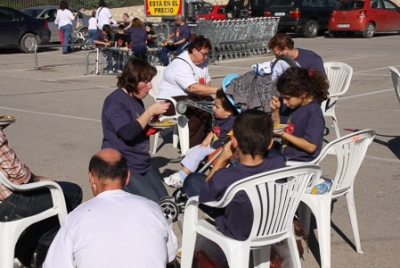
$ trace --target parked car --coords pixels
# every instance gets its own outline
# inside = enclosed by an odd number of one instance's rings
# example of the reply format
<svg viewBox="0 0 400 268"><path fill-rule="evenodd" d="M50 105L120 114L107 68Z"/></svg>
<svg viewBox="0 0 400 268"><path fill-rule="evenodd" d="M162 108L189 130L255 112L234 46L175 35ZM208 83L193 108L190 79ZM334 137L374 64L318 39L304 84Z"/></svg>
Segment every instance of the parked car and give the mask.
<svg viewBox="0 0 400 268"><path fill-rule="evenodd" d="M59 6L37 6L33 7L29 7L21 11L35 18L39 18L46 19L48 23L51 34L51 38L50 42L60 42L58 31L58 26L54 23ZM87 39L88 33L87 34L88 28L88 22L91 17L73 8L69 8L73 13L77 12L77 17L81 22L81 24L77 29L76 24L78 20L76 18L73 22L73 29L82 33L85 39Z"/></svg>
<svg viewBox="0 0 400 268"><path fill-rule="evenodd" d="M271 0L229 0L227 4L226 10L227 18L237 18L256 17L265 16L270 13L266 13L268 9L270 1Z"/></svg>
<svg viewBox="0 0 400 268"><path fill-rule="evenodd" d="M266 16L270 16L279 17L280 19L278 26L278 31L285 32L302 32L307 37L313 38L317 36L319 32L328 30L328 24L331 12L337 3L337 0L271 0Z"/></svg>
<svg viewBox="0 0 400 268"><path fill-rule="evenodd" d="M0 7L0 31L1 35L0 42L0 48L17 48L26 53L33 53L36 45L48 43L51 37L51 33L48 27L48 24L46 20L33 18L15 9L7 7Z"/></svg>
<svg viewBox="0 0 400 268"><path fill-rule="evenodd" d="M196 20L218 20L225 19L226 17L226 5L214 5L210 6L205 6L199 10L199 11L196 16Z"/></svg>
<svg viewBox="0 0 400 268"><path fill-rule="evenodd" d="M345 1L340 1L332 12L329 22L329 28L328 26L329 33L333 36L337 36L342 33L347 32L361 33L364 38L372 38L375 32L382 32L397 31L400 35L400 8L392 2L387 0L347 0Z"/></svg>

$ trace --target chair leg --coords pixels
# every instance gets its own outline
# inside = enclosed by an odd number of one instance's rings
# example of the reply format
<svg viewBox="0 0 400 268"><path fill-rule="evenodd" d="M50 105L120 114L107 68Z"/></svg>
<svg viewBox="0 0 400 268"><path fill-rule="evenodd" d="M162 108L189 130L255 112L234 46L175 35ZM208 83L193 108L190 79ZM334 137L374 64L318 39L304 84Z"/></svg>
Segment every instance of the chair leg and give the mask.
<svg viewBox="0 0 400 268"><path fill-rule="evenodd" d="M331 267L331 229L330 225L331 221L330 207L324 206L318 208L319 215L316 217L318 236L319 247L320 251L321 263L321 268L327 268Z"/></svg>
<svg viewBox="0 0 400 268"><path fill-rule="evenodd" d="M332 117L334 128L335 128L335 132L338 139L339 138L341 137L340 132L339 126L338 123L336 116L334 116Z"/></svg>
<svg viewBox="0 0 400 268"><path fill-rule="evenodd" d="M271 249L271 245L267 245L269 246L266 246L252 250L253 256L253 260L254 268L269 268L270 266L270 259Z"/></svg>
<svg viewBox="0 0 400 268"><path fill-rule="evenodd" d="M158 133L157 132L154 136L154 142L152 154L156 154L157 151L159 138L160 134Z"/></svg>
<svg viewBox="0 0 400 268"><path fill-rule="evenodd" d="M353 191L349 191L346 195L348 210L352 228L355 242L356 248L357 253L362 254L363 254L363 252L361 248L360 236L359 231L357 217L355 204L354 195Z"/></svg>
<svg viewBox="0 0 400 268"><path fill-rule="evenodd" d="M301 265L300 258L294 233L291 233L287 241L288 243L289 250L292 261L292 266L295 268L301 268Z"/></svg>
<svg viewBox="0 0 400 268"><path fill-rule="evenodd" d="M180 116L178 119L178 128L180 147L182 156L184 156L189 149L189 133L188 120L186 116Z"/></svg>
<svg viewBox="0 0 400 268"><path fill-rule="evenodd" d="M0 236L1 237L0 246L0 267L13 267L14 263L15 245L18 238L14 238L14 231L8 229L6 234L4 231Z"/></svg>
<svg viewBox="0 0 400 268"><path fill-rule="evenodd" d="M173 137L173 147L176 148L178 147L179 138L178 129L175 125L172 129Z"/></svg>

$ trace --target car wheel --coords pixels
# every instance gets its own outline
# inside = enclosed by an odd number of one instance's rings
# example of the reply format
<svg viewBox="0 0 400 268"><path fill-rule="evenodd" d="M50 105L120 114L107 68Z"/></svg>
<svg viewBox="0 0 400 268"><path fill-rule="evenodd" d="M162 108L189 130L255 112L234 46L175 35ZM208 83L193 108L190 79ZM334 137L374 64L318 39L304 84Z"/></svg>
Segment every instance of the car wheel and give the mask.
<svg viewBox="0 0 400 268"><path fill-rule="evenodd" d="M375 32L375 25L371 22L369 22L366 26L363 32L362 33L363 37L366 38L372 38Z"/></svg>
<svg viewBox="0 0 400 268"><path fill-rule="evenodd" d="M81 41L84 43L88 43L88 30L87 28L83 28L78 31L83 35L81 36L85 39ZM82 50L89 49L89 46L83 45L81 47Z"/></svg>
<svg viewBox="0 0 400 268"><path fill-rule="evenodd" d="M313 20L309 20L306 24L305 26L305 30L304 35L309 38L313 38L317 37L319 29L319 25L317 21Z"/></svg>
<svg viewBox="0 0 400 268"><path fill-rule="evenodd" d="M29 53L33 53L35 49L35 46L39 44L38 37L35 35L31 33L27 33L21 38L19 47L22 52Z"/></svg>

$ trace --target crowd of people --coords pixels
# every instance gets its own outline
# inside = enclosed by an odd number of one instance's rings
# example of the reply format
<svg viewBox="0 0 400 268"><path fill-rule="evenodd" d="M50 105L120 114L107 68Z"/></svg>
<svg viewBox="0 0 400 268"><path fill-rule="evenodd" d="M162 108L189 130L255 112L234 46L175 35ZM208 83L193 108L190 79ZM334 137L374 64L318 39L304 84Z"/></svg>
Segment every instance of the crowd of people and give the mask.
<svg viewBox="0 0 400 268"><path fill-rule="evenodd" d="M284 167L286 160L309 161L317 157L322 148L325 122L320 106L321 102L327 99L329 84L324 71L322 59L315 52L295 47L293 40L287 34L277 34L269 41L268 46L275 56L286 55L298 63L297 67L286 66L274 77L277 94L269 100L270 114L256 109L242 110L235 102L234 96L228 95L226 91L232 80L241 78L238 74L226 76L221 85L211 85L211 77L206 60L212 48L210 40L203 36L198 36L189 43L186 50L181 49L189 40L190 30L181 14L175 17L176 24L169 37L172 41L163 48L162 56L165 69L159 88L160 97L173 97L176 101L188 99L194 101L204 100L212 101L214 115L195 107L188 107L185 114L188 119L190 149L181 161L181 169L163 180L151 164L150 147L150 136L158 131L147 124L154 116L175 114L175 106L165 101L157 101L146 108L143 101L152 87L151 81L158 71L145 58L146 45L150 44L153 33L149 24L145 25L137 18L131 19L126 15L115 36L111 36L110 21L112 17L104 1L100 0L99 8L93 12L89 30L90 42L101 48L113 46L130 47L137 56L129 59L125 65L112 65L112 60L117 61L116 56L104 50L107 60L107 71L119 70L117 88L104 99L101 115L103 138L100 151L91 158L89 165L89 181L94 197L80 206L83 190L76 184L69 182L56 182L62 187L69 214L61 227L56 223L47 223L28 229L20 239L16 249L16 257L26 264L35 250L41 258L38 267L53 267L93 267L123 267L133 259L139 267L174 267L177 248L177 239L157 204L160 199L169 195L164 185L181 188L188 197L198 196L201 203L220 199L231 184L254 174ZM218 210L202 205L202 210L214 220L218 230L228 237L240 240L248 239L254 213L248 198L242 191L227 207ZM52 205L49 191L41 188L30 192L14 192L0 183L0 222L8 221L36 214ZM50 179L35 174L20 160L9 146L3 130L6 126L0 126L0 170L12 183L21 184ZM73 14L68 11L68 2L62 1L57 15L59 26L64 36L63 42L68 44L68 35ZM217 150L222 150L208 174L196 173L199 164L203 158ZM291 130L273 131L275 123L292 124ZM177 50L177 56L170 64L166 52ZM226 163L234 158L236 162L228 168ZM281 140L277 147L274 142L277 138ZM119 226L110 231L110 226Z"/></svg>

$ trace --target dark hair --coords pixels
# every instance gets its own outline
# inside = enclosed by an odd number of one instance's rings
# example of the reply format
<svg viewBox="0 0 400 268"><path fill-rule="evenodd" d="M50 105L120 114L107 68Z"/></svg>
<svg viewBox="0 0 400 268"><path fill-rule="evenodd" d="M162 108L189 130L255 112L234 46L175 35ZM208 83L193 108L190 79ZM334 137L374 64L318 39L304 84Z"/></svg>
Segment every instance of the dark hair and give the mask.
<svg viewBox="0 0 400 268"><path fill-rule="evenodd" d="M188 49L189 53L192 53L193 49L195 49L199 51L204 48L211 50L212 48L212 46L210 40L206 38L202 35L200 35L198 36L192 40L188 46Z"/></svg>
<svg viewBox="0 0 400 268"><path fill-rule="evenodd" d="M108 32L106 33L111 35L111 26L107 24L104 24L102 28L102 30Z"/></svg>
<svg viewBox="0 0 400 268"><path fill-rule="evenodd" d="M104 160L95 154L91 159L89 165L89 172L100 180L104 180L108 179L115 180L120 180L123 186L125 184L128 173L128 169L126 159L121 153L119 161L109 162Z"/></svg>
<svg viewBox="0 0 400 268"><path fill-rule="evenodd" d="M295 97L300 97L305 91L308 96L312 96L315 101L321 102L327 98L329 83L325 75L320 72L316 70L308 70L304 68L292 67L285 70L281 76L277 79L276 84L277 89L279 93Z"/></svg>
<svg viewBox="0 0 400 268"><path fill-rule="evenodd" d="M153 27L153 24L151 22L147 22L146 24L145 22L145 26L147 26L151 28Z"/></svg>
<svg viewBox="0 0 400 268"><path fill-rule="evenodd" d="M278 48L279 50L283 50L287 47L290 51L291 50L294 48L294 42L289 35L288 35L284 33L278 33L270 39L268 43L268 48L271 49Z"/></svg>
<svg viewBox="0 0 400 268"><path fill-rule="evenodd" d="M124 30L125 29L125 25L123 24L119 24L118 27L119 30Z"/></svg>
<svg viewBox="0 0 400 268"><path fill-rule="evenodd" d="M222 107L225 111L231 112L233 115L235 112L235 110L233 106L227 98L223 90L224 89L218 89L216 92L216 98L220 100L221 101Z"/></svg>
<svg viewBox="0 0 400 268"><path fill-rule="evenodd" d="M118 79L117 86L120 87L125 88L129 94L137 91L137 86L139 82L146 82L151 81L153 77L157 74L157 69L145 60L136 58L131 58L125 65L123 69L121 74L116 78Z"/></svg>
<svg viewBox="0 0 400 268"><path fill-rule="evenodd" d="M92 15L90 16L95 17L96 17L96 11L94 11L96 10L92 11Z"/></svg>
<svg viewBox="0 0 400 268"><path fill-rule="evenodd" d="M69 5L67 1L61 1L60 4L60 9L63 10L70 8L69 7Z"/></svg>
<svg viewBox="0 0 400 268"><path fill-rule="evenodd" d="M131 22L131 26L134 27L139 27L143 28L144 27L142 21L138 18L134 18Z"/></svg>
<svg viewBox="0 0 400 268"><path fill-rule="evenodd" d="M99 7L106 7L107 6L104 0L100 0L99 3Z"/></svg>
<svg viewBox="0 0 400 268"><path fill-rule="evenodd" d="M247 110L239 114L236 118L233 125L233 130L234 136L238 142L238 146L243 154L250 154L253 158L257 155L264 155L265 151L267 151L273 137L273 123L269 115L264 112L259 110L251 109L252 110Z"/></svg>

